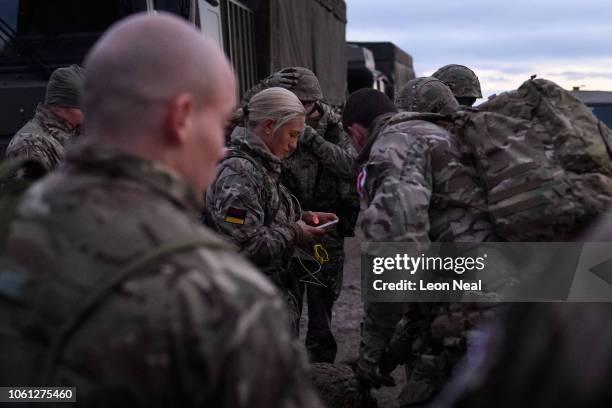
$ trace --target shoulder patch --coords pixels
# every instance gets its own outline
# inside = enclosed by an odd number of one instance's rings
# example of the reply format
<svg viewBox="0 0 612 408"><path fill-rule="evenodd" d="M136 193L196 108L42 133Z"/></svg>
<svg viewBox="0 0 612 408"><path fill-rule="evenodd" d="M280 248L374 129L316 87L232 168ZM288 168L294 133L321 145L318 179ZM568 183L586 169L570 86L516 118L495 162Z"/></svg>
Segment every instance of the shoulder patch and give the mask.
<svg viewBox="0 0 612 408"><path fill-rule="evenodd" d="M234 224L243 225L245 222L247 211L244 209L240 209L232 207L229 207L224 218L224 221L230 223Z"/></svg>
<svg viewBox="0 0 612 408"><path fill-rule="evenodd" d="M363 197L363 191L365 184L367 173L366 166L363 166L358 176L357 181L357 190L360 197Z"/></svg>

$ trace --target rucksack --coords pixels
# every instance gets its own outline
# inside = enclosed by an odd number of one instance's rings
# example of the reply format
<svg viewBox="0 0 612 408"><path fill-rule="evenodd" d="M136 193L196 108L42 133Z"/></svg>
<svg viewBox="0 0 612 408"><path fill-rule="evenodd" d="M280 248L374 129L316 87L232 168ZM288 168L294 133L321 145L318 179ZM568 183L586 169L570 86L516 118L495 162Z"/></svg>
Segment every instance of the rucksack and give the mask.
<svg viewBox="0 0 612 408"><path fill-rule="evenodd" d="M604 212L612 197L612 132L579 100L553 82L541 79L525 81L516 91L504 93L479 106L477 111L458 112L454 119L454 133L458 135L476 168L486 194L489 213L499 236L508 241L557 241L570 240L596 217Z"/></svg>
<svg viewBox="0 0 612 408"><path fill-rule="evenodd" d="M425 120L442 126L459 138L465 161L476 169L480 184L486 195L487 203L486 208L498 236L507 241L569 241L598 216L604 213L612 198L612 131L595 116L586 105L553 82L541 79L531 79L522 84L516 91L506 92L481 105L476 109L470 109L447 116L431 113L404 112L388 118L381 126L387 126L409 120ZM453 205L473 206L473 203L453 203Z"/></svg>
<svg viewBox="0 0 612 408"><path fill-rule="evenodd" d="M7 159L0 162L0 254L2 251L9 232L12 219L20 201L25 192L33 182L43 177L47 172L43 165L39 162L32 159Z"/></svg>

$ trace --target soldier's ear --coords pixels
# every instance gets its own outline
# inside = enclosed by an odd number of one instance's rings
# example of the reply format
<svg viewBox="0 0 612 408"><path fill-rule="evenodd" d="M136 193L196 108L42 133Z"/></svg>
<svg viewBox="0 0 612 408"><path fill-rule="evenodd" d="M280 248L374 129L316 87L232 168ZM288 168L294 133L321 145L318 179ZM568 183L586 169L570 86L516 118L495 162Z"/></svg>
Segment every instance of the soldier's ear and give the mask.
<svg viewBox="0 0 612 408"><path fill-rule="evenodd" d="M271 136L274 132L275 127L277 122L275 119L265 119L262 123L262 129L265 135L267 136Z"/></svg>
<svg viewBox="0 0 612 408"><path fill-rule="evenodd" d="M169 102L167 111L165 124L167 132L166 133L171 143L182 143L186 141L190 134L190 130L192 125L192 117L191 115L194 109L194 103L192 95L184 93L177 96Z"/></svg>
<svg viewBox="0 0 612 408"><path fill-rule="evenodd" d="M363 126L357 123L354 123L346 127L346 131L351 141L355 148L359 151L364 147L367 142L368 138L368 130Z"/></svg>

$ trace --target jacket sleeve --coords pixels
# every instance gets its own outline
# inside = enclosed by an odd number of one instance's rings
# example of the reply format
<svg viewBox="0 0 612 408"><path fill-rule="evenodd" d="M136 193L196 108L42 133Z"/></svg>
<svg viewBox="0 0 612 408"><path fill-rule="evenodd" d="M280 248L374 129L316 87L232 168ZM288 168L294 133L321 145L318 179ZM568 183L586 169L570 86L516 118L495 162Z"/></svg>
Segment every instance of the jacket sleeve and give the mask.
<svg viewBox="0 0 612 408"><path fill-rule="evenodd" d="M426 150L418 143L412 144L400 134L388 133L380 136L381 143L373 148L368 163L363 169L359 179L363 181L361 192L363 203L358 227L366 242L387 242L402 241L420 244L420 250L425 251L429 246L429 204L431 196L432 182L427 170ZM385 348L393 336L395 328L403 313L406 305L402 303L366 303L360 347L360 358L370 364L377 365Z"/></svg>
<svg viewBox="0 0 612 408"><path fill-rule="evenodd" d="M172 372L180 374L180 386L190 391L183 394L194 395L194 401L187 405L183 398L181 406L224 406L240 408L261 408L274 407L285 408L323 408L311 381L309 368L303 348L290 332L286 304L269 282L236 254L217 253L213 254L203 254L207 260L202 271L193 268L180 270L181 279L174 279L173 287L178 293L178 306L168 312L174 335L177 363Z"/></svg>
<svg viewBox="0 0 612 408"><path fill-rule="evenodd" d="M317 159L334 175L343 179L353 179L356 175L356 163L348 140L345 133L341 132L338 145L328 141L314 129L308 126L305 130L303 135L302 142L307 145Z"/></svg>
<svg viewBox="0 0 612 408"><path fill-rule="evenodd" d="M279 259L293 245L301 240L301 230L295 222L273 223L269 226L265 225L265 207L264 202L267 198L264 191L266 187L263 178L253 164L243 158L233 158L225 161L220 168L218 176L207 195L207 212L210 216L217 230L240 248L243 253L254 263L259 266L268 265L271 261Z"/></svg>
<svg viewBox="0 0 612 408"><path fill-rule="evenodd" d="M432 194L432 181L428 166L428 153L426 143L409 143L415 139L407 139L398 133L388 133L380 136L383 142L374 146L368 162L362 169L359 178L362 183L362 211L360 215L360 228L366 241L375 242L383 242L402 241L420 244L420 250L427 250L430 242L429 233L429 205Z"/></svg>

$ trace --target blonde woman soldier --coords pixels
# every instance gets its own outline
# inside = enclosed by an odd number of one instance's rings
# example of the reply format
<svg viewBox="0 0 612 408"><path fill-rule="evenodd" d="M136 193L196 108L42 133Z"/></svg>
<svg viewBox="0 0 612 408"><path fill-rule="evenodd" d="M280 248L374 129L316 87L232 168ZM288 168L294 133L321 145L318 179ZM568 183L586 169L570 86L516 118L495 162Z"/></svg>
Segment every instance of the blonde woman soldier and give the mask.
<svg viewBox="0 0 612 408"><path fill-rule="evenodd" d="M299 203L280 182L281 160L294 151L305 125L305 109L295 94L285 88L273 87L265 90L254 96L246 107L244 126L236 127L231 136L233 146L220 164L217 177L206 194L205 220L207 224L236 244L245 255L269 277L284 294L294 317L293 328L297 331L297 303L291 292L295 290L297 279L290 272L291 257L295 248L317 236L324 235L326 231L315 226L337 219L334 213L302 212Z"/></svg>

